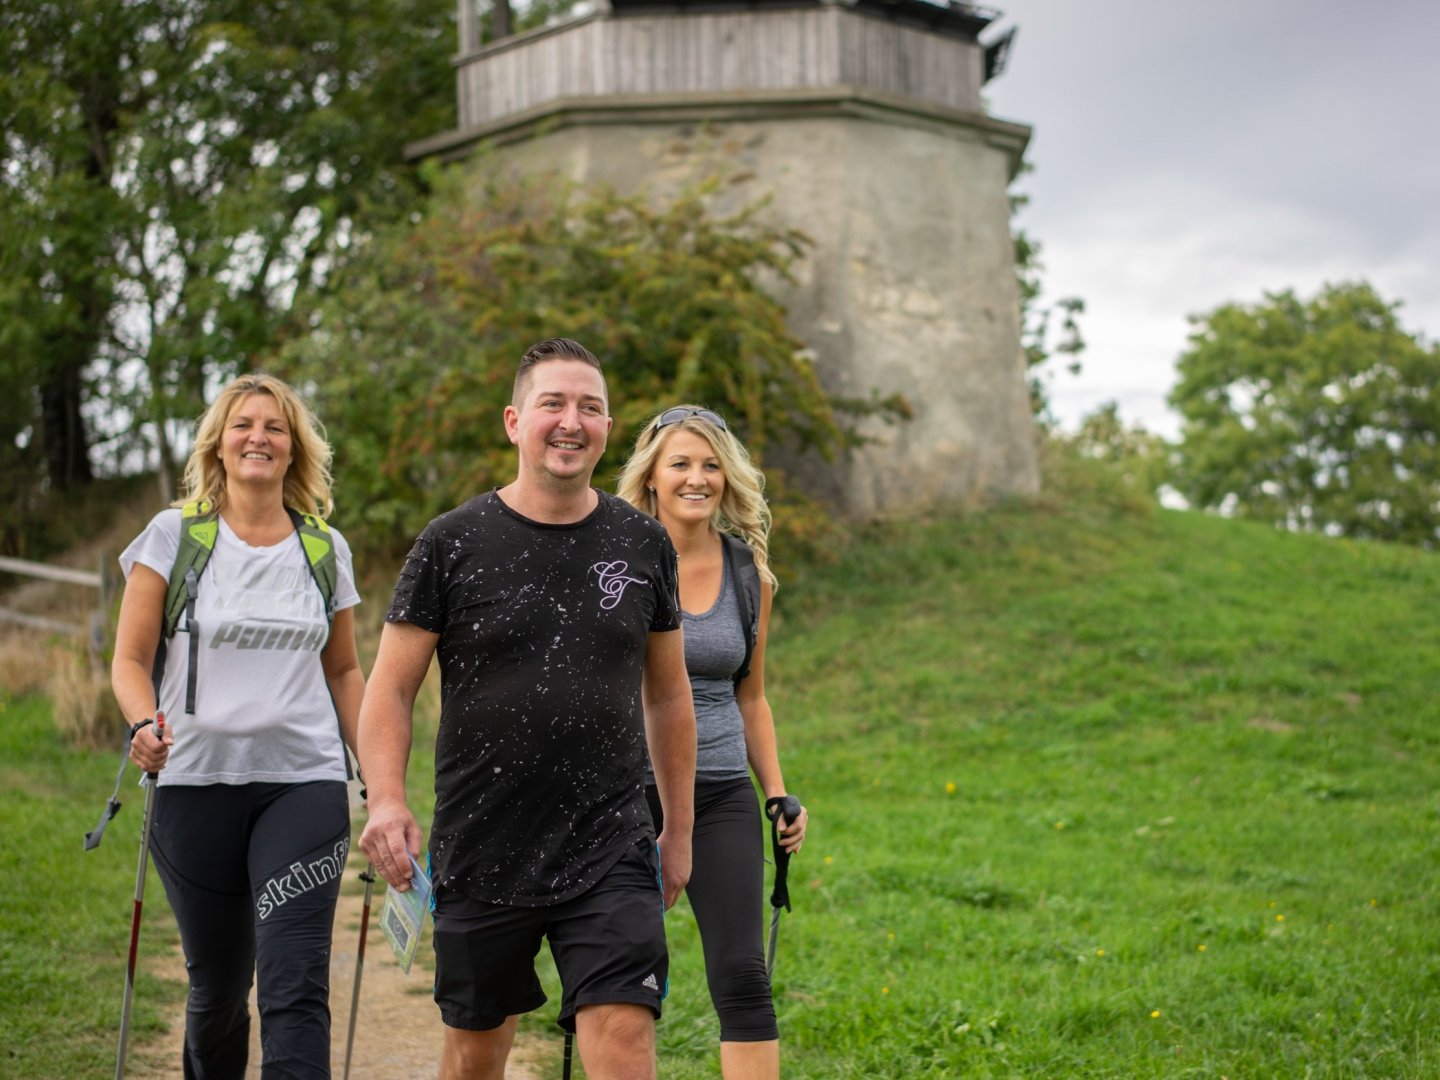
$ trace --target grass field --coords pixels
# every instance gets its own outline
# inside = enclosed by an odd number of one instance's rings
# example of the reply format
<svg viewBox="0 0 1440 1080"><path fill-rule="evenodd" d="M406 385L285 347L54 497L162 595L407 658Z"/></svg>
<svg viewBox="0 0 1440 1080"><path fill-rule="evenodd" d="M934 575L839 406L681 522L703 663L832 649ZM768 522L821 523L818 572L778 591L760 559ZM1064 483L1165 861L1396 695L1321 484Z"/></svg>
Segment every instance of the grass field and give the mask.
<svg viewBox="0 0 1440 1080"><path fill-rule="evenodd" d="M1440 562L1428 552L1286 534L1212 517L1141 509L1103 489L1067 499L867 532L832 564L785 575L767 672L789 781L812 812L810 839L792 867L793 912L782 922L776 993L788 1077L1204 1077L1421 1078L1440 1072ZM7 1077L104 1076L118 1011L139 805L135 794L100 852L82 856L80 838L98 813L113 761L63 750L41 700L6 700L0 722L6 774L0 798L5 834L0 1012ZM660 1031L662 1076L676 1080L719 1076L695 929L684 902L669 914L672 992ZM178 989L141 982L141 1037ZM429 758L421 747L412 765L412 789L422 789ZM525 1029L552 1032L553 1003Z"/></svg>

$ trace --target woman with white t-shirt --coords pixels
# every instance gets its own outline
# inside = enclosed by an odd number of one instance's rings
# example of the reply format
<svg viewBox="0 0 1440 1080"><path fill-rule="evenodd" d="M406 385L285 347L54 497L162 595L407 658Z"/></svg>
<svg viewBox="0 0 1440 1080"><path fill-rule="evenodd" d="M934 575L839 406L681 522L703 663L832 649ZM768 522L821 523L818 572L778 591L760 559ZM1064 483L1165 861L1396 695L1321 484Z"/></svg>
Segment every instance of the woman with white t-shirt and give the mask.
<svg viewBox="0 0 1440 1080"><path fill-rule="evenodd" d="M333 543L337 573L331 621L294 516L330 513L330 451L314 415L292 387L268 375L252 374L232 380L202 417L185 473L186 493L177 505L158 514L120 557L127 581L119 618L112 676L115 695L131 728L130 759L158 777L151 850L179 925L189 978L184 1055L185 1075L243 1078L249 1049L249 988L256 979L265 1078L330 1076L329 953L335 907L350 837L345 746L353 747L364 680L355 648L353 607L359 602L348 544L333 528L322 534ZM213 549L199 576L194 605L195 648L189 648L187 621L168 643L158 697L150 677L162 630L168 582L180 548L181 504L204 499L218 512ZM167 718L161 740L152 721L158 710ZM193 713L186 710L193 657Z"/></svg>

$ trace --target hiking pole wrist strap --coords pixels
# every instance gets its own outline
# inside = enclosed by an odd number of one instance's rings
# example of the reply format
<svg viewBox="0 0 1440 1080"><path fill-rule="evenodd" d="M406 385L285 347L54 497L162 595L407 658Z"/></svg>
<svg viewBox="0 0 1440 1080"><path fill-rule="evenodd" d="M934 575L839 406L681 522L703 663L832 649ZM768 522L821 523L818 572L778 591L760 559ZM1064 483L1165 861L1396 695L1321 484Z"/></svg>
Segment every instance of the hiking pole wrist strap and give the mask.
<svg viewBox="0 0 1440 1080"><path fill-rule="evenodd" d="M118 770L114 789L95 827L85 834L84 849L88 851L98 847L103 837L105 829L121 808L119 795L129 757L130 746L135 736L140 730L154 722L153 718L146 718L127 728L127 733L122 750L121 762Z"/></svg>
<svg viewBox="0 0 1440 1080"><path fill-rule="evenodd" d="M788 822L794 822L799 816L803 807L793 794L766 799L764 812L771 822L772 850L775 866L774 886L770 899L771 908L784 907L787 912L791 909L788 887L788 866L790 853L782 846L779 833L779 821L782 817Z"/></svg>

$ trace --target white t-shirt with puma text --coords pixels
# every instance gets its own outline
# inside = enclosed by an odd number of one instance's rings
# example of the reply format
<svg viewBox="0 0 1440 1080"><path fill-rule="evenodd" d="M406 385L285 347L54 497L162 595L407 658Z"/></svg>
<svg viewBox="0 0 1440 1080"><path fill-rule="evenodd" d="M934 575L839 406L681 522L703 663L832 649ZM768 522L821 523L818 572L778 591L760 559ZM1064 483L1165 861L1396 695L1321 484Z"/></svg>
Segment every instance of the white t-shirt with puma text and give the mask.
<svg viewBox="0 0 1440 1080"><path fill-rule="evenodd" d="M195 715L184 714L190 647L184 614L169 644L159 703L175 741L159 782L163 785L241 784L259 782L294 783L345 778L344 749L320 659L329 635L323 600L296 533L269 547L253 547L239 538L221 518L215 547L199 579L195 618L199 636ZM170 508L158 514L119 557L127 580L138 563L168 580L179 548L181 510ZM350 551L341 533L331 528L337 559L336 611L359 604Z"/></svg>

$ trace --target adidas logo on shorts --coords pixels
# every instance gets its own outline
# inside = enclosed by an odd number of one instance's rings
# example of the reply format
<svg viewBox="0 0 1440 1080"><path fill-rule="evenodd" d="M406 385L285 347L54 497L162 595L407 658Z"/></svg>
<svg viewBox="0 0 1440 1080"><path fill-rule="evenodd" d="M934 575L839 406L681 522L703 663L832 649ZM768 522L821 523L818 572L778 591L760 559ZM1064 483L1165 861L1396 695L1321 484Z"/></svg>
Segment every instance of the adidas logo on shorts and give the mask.
<svg viewBox="0 0 1440 1080"><path fill-rule="evenodd" d="M658 983L653 973L646 976L642 983L643 986L649 989L658 991L659 988Z"/></svg>

